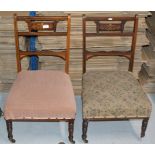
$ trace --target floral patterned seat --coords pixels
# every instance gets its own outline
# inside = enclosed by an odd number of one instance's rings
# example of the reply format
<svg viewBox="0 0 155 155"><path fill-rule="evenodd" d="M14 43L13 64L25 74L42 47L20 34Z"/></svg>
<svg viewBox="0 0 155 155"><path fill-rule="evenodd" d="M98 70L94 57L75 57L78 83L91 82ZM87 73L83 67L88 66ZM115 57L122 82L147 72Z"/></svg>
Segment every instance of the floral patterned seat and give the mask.
<svg viewBox="0 0 155 155"><path fill-rule="evenodd" d="M83 88L82 92L83 100L83 118L91 119L92 118L140 118L149 117L151 112L151 105L149 100L136 78L135 78L131 72L125 71L104 71L100 72L96 71L90 71L92 72L88 72L83 75Z"/></svg>
<svg viewBox="0 0 155 155"><path fill-rule="evenodd" d="M142 119L141 133L141 137L144 137L148 122L150 117L151 109L151 104L138 81L133 75L132 73L134 65L134 57L136 50L136 44L138 28L138 16L136 15L133 17L111 17L103 16L93 17L87 16L83 17L83 72L82 91L83 113L82 134L82 138L85 143L88 143L87 136L88 122L93 121L130 120L128 119ZM127 58L129 61L128 71L87 71L87 61L92 58L98 56L117 56ZM111 50L104 49L104 50L95 51L88 46L88 37L99 37L97 36L108 37L114 37L118 36L122 38L121 44L123 45L123 37L130 37L132 41L130 50L124 49L125 50L120 49L118 50L114 48ZM89 33L89 23L93 21L96 23L96 33ZM127 26L129 22L132 22L132 26L131 30L127 31ZM107 42L103 41L103 45ZM97 43L95 46L98 47ZM124 41L125 48L126 46Z"/></svg>

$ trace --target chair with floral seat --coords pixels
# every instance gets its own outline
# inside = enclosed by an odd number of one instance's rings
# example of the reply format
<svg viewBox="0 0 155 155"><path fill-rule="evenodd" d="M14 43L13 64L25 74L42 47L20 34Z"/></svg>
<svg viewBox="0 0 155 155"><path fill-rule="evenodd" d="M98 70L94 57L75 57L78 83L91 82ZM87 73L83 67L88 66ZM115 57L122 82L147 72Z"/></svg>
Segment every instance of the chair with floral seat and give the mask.
<svg viewBox="0 0 155 155"><path fill-rule="evenodd" d="M18 72L16 80L15 80L7 98L5 105L4 115L6 122L9 140L14 143L16 141L13 139L12 128L12 121L31 121L38 122L36 121L47 122L56 122L63 121L68 122L69 138L70 143L76 143L73 139L74 122L75 118L76 110L76 105L72 86L70 78L68 74L69 70L69 62L70 40L70 16L38 16L34 17L26 16L16 16L15 14L14 18L15 38L16 46L17 68ZM20 50L20 44L19 40L20 36L29 38L32 36L51 36L55 37L62 36L66 38L66 49L60 50L59 51L42 49L42 50L33 51L33 52L26 48L26 50ZM32 56L53 56L61 58L65 61L65 71L53 70L37 70L33 71L27 70L21 70L22 66L20 61L25 57L30 57ZM19 22L24 22L27 26L29 28L25 31L19 30ZM64 31L57 30L57 25L58 23L62 24L62 22L66 22L65 28L63 28Z"/></svg>
<svg viewBox="0 0 155 155"><path fill-rule="evenodd" d="M142 119L141 137L144 137L151 111L151 105L149 100L147 96L144 92L139 82L133 75L132 70L133 72L134 57L136 46L136 42L138 26L138 18L135 14L135 17L90 17L84 16L83 19L83 67L82 90L82 113L83 117L82 132L82 138L85 143L88 142L87 138L87 134L88 122L93 121L100 121L121 120L138 119ZM91 71L93 70L86 71L87 61L92 58L98 56L118 56L127 58L129 61L129 66L128 71L115 70L97 71ZM129 50L128 49L123 51L114 49L110 51L104 50L93 51L92 49L87 48L87 38L104 37L131 37L131 46ZM95 32L89 31L89 23L93 23L97 26ZM132 22L132 30L125 27L128 22Z"/></svg>

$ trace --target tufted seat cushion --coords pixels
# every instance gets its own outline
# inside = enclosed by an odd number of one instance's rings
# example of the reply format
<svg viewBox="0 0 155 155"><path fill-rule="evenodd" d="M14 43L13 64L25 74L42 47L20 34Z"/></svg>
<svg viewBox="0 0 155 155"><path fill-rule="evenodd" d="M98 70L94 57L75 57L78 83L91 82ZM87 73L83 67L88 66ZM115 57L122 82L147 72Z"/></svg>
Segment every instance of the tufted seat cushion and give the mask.
<svg viewBox="0 0 155 155"><path fill-rule="evenodd" d="M76 109L76 105L73 91L72 86L69 75L63 72L59 71L45 71L39 70L41 71L23 71L18 74L16 79L11 89L7 99L6 102L5 107L4 116L6 120L13 119L57 119L55 118L62 119L74 119L75 117Z"/></svg>
<svg viewBox="0 0 155 155"><path fill-rule="evenodd" d="M138 118L149 117L151 112L151 105L149 100L147 96L144 92L140 84L139 83L135 78L131 72L125 71L100 71L102 72L94 71L89 71L83 75L83 86L82 90L83 110L83 118L130 118Z"/></svg>

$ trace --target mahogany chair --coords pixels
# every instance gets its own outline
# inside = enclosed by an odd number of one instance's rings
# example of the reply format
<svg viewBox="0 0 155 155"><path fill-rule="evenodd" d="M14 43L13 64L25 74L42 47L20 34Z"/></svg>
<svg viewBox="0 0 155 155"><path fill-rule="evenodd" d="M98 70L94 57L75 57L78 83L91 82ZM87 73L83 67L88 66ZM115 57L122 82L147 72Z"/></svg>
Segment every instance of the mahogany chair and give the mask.
<svg viewBox="0 0 155 155"><path fill-rule="evenodd" d="M17 77L10 91L5 104L4 116L6 121L8 136L9 140L13 143L16 141L13 139L12 128L12 121L31 121L38 122L36 121L47 122L56 122L63 121L68 122L69 138L70 143L76 143L73 139L74 122L76 111L76 105L72 86L70 78L68 74L69 70L69 63L70 41L70 16L37 16L33 17L27 16L18 16L14 15L14 24L15 38L16 48L17 68L18 72ZM66 49L57 51L53 50L48 50L44 49L31 52L27 47L25 51L20 49L19 40L20 36L24 37L39 36L54 36L52 37L64 36L66 39ZM32 56L52 56L62 58L65 62L65 71L53 70L37 70L33 71L27 70L26 71L22 70L21 60L25 57L30 57ZM19 30L18 22L25 22L28 27L28 31L23 31ZM57 24L61 23L65 22L67 26L63 30L63 32L57 31Z"/></svg>
<svg viewBox="0 0 155 155"><path fill-rule="evenodd" d="M100 121L121 120L138 119L142 119L141 137L144 137L151 111L151 105L149 100L138 81L132 74L134 61L134 57L136 45L137 32L138 26L138 16L132 17L88 17L84 16L83 19L83 70L82 89L83 115L82 134L82 138L85 143L88 143L87 136L88 121ZM129 61L129 66L128 71L112 71L108 70L104 71L92 71L90 70L86 72L86 64L88 60L97 56L118 56L127 58ZM109 51L105 50L95 51L88 49L87 44L87 39L90 37L100 37L108 37L131 37L131 48L128 50L113 50ZM96 32L88 31L88 27L90 22L94 23L96 26ZM127 30L125 27L128 22L133 23L133 29Z"/></svg>

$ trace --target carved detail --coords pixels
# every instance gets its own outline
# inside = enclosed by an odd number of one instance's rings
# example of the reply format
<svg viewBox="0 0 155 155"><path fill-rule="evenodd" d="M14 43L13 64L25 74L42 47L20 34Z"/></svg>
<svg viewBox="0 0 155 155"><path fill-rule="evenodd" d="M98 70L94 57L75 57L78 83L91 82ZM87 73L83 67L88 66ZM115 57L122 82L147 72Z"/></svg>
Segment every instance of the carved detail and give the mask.
<svg viewBox="0 0 155 155"><path fill-rule="evenodd" d="M48 30L56 32L56 27L58 22L57 21L49 22L39 22L29 21L28 24L29 31L37 31L41 30L39 31Z"/></svg>
<svg viewBox="0 0 155 155"><path fill-rule="evenodd" d="M74 144L75 144L75 141L73 139L74 125L74 120L70 120L68 124L69 136L70 137L68 137L70 142Z"/></svg>
<svg viewBox="0 0 155 155"><path fill-rule="evenodd" d="M96 25L96 30L98 34L100 31L119 31L123 32L125 23L127 22L125 21L121 21L121 23L100 23L99 21L95 21Z"/></svg>
<svg viewBox="0 0 155 155"><path fill-rule="evenodd" d="M3 116L3 112L0 107L0 117Z"/></svg>
<svg viewBox="0 0 155 155"><path fill-rule="evenodd" d="M15 143L15 139L13 139L12 128L12 121L9 120L7 121L6 122L8 134L8 139L11 141L9 142Z"/></svg>
<svg viewBox="0 0 155 155"><path fill-rule="evenodd" d="M145 135L145 133L147 126L149 118L145 118L147 119L143 119L142 123L141 132L141 137L144 137Z"/></svg>
<svg viewBox="0 0 155 155"><path fill-rule="evenodd" d="M87 132L88 124L88 120L83 119L82 130L82 138L85 143L88 143L87 136Z"/></svg>

